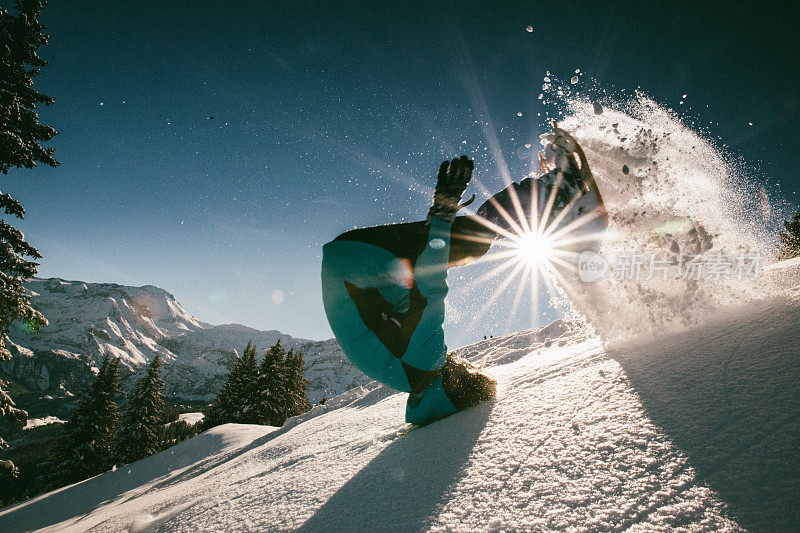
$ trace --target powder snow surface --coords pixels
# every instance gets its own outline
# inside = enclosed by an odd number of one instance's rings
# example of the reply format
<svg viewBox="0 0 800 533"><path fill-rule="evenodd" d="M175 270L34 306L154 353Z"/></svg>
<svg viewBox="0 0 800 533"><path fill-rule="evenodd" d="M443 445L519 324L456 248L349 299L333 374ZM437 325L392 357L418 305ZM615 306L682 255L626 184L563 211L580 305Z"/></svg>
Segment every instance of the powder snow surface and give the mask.
<svg viewBox="0 0 800 533"><path fill-rule="evenodd" d="M220 426L157 455L0 512L0 531L17 531L49 527L73 531L148 531L271 530L336 531L405 530L458 531L562 530L599 531L796 530L800 525L800 399L800 288L794 270L794 288L725 313L700 327L607 351L597 337L580 326L560 320L544 329L487 340L460 350L474 360L487 355L501 386L497 399L404 435L404 395L374 384L354 389L290 421L282 429L235 425Z"/></svg>

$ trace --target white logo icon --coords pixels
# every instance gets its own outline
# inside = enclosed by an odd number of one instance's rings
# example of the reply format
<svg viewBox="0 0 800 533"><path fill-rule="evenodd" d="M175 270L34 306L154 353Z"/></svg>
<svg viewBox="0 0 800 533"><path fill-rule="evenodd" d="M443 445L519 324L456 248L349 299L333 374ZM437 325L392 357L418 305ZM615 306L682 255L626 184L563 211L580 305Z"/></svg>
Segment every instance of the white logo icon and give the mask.
<svg viewBox="0 0 800 533"><path fill-rule="evenodd" d="M581 281L588 283L597 281L603 278L609 269L609 265L607 261L602 255L589 251L585 251L580 254L578 263L579 275Z"/></svg>

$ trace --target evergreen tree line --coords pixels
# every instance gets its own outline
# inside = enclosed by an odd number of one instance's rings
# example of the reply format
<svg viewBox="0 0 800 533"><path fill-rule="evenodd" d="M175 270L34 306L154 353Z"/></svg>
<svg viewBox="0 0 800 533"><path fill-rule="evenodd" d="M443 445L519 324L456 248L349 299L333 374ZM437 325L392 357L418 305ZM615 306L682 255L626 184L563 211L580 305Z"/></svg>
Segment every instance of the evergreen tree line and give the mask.
<svg viewBox="0 0 800 533"><path fill-rule="evenodd" d="M183 422L164 423L165 415L163 392L164 383L159 374L162 360L156 355L144 375L133 386L122 409L118 408L117 399L121 391L120 359L106 357L93 381L78 399L77 406L67 422L49 479L40 481L49 488L79 481L106 471L117 465L127 464L145 458L196 434L199 430L230 422L282 426L287 418L309 410L306 392L307 381L303 377L304 362L301 354L291 349L287 352L279 341L265 353L261 362L257 362L256 347L249 342L242 356L234 362L225 383L207 410L204 422L193 427Z"/></svg>
<svg viewBox="0 0 800 533"><path fill-rule="evenodd" d="M241 358L235 361L225 383L205 412L204 427L208 428L225 423L241 423L282 426L287 418L304 413L310 408L306 392L307 381L303 376L304 363L302 354L291 349L287 352L279 340L264 355L259 364L257 360L257 351L254 345L248 344Z"/></svg>
<svg viewBox="0 0 800 533"><path fill-rule="evenodd" d="M164 408L163 383L159 374L161 363L158 354L151 362L145 375L139 379L127 397L127 402L120 413L117 404L121 383L119 358L105 358L97 375L88 388L80 395L77 407L67 422L59 455L61 460L53 471L53 480L57 484L73 483L106 471L115 465L130 463L158 452L163 448L164 434L163 412Z"/></svg>
<svg viewBox="0 0 800 533"><path fill-rule="evenodd" d="M15 476L0 483L0 507L11 504L106 471L116 465L130 463L170 447L197 434L201 425L178 420L181 409L177 407L165 407L163 399L163 383L159 375L161 360L157 356L127 396L127 402L119 410L117 401L120 390L120 363L118 359L105 358L98 373L88 387L78 397L74 408L65 425L54 424L36 429L37 437L31 443L18 446L7 453L20 467L14 466Z"/></svg>

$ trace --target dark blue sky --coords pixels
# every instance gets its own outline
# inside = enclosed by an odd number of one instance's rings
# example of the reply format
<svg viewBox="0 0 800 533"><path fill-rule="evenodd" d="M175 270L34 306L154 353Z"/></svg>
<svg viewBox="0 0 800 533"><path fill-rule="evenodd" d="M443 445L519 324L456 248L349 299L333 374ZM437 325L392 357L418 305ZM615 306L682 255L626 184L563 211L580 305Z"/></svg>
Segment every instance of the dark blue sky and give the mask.
<svg viewBox="0 0 800 533"><path fill-rule="evenodd" d="M60 133L51 143L61 167L10 172L3 188L22 201L29 213L21 229L44 255L39 275L81 280L158 285L173 293L194 314L213 323L235 322L309 338L330 337L319 290L320 246L349 227L424 218L430 200L418 190L409 190L409 177L432 186L439 161L465 152L476 157L479 178L492 190L502 185L478 123L485 111L474 109L463 81L465 70L481 89L502 149L509 154L544 131L544 106L536 98L546 71L567 79L576 68L608 89L641 89L663 105L676 108L743 159L785 199L798 204L800 152L800 61L800 5L796 2L484 2L262 2L109 2L53 1L42 15L52 41L40 54L49 61L35 85L57 101L40 116ZM504 329L489 319L473 332L448 332L449 343L457 345ZM527 170L524 161L508 157L513 177Z"/></svg>

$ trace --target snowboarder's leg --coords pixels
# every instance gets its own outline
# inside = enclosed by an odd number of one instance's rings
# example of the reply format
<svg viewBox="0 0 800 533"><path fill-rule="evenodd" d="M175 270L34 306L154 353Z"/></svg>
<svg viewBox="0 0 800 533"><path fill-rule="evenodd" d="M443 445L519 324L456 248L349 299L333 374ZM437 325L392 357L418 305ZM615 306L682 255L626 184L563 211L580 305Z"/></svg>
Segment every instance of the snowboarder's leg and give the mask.
<svg viewBox="0 0 800 533"><path fill-rule="evenodd" d="M541 174L535 178L527 178L518 183L513 183L480 206L476 214L503 236L523 233L527 226L538 228L538 232L544 232L553 240L556 252L563 251L562 259L575 259L581 252L589 250L596 251L600 244L600 234L607 227L608 221L606 209L584 153L577 141L553 122L554 132L542 136L542 142L545 146L540 167ZM527 217L528 221L522 221L520 217Z"/></svg>
<svg viewBox="0 0 800 533"><path fill-rule="evenodd" d="M455 217L461 195L471 176L472 162L465 158L444 163L440 169L434 204L427 222L349 231L323 247L323 297L330 324L343 349L353 364L371 377L396 389L411 392L407 412L408 422L420 423L445 416L477 401L465 401L463 392L469 390L466 373L451 370L460 364L447 358L443 328L447 269L480 257L487 251L495 235L468 218ZM483 375L479 381L489 384L493 395L494 381ZM451 246L453 239L458 239L458 247ZM487 394L474 396L485 399Z"/></svg>
<svg viewBox="0 0 800 533"><path fill-rule="evenodd" d="M323 246L322 281L323 302L330 325L341 347L353 365L370 377L397 390L410 391L411 387L401 361L380 338L386 339L386 328L396 327L393 317L395 308L402 308L403 300L410 301L409 281L412 277L411 269L407 262L379 247L356 241L334 241ZM353 298L357 290L364 296ZM365 314L365 306L370 310Z"/></svg>
<svg viewBox="0 0 800 533"><path fill-rule="evenodd" d="M333 241L356 241L374 245L387 250L397 257L408 260L414 264L426 245L429 229L425 220L411 223L394 224L354 229L340 235ZM467 216L457 216L453 222L450 232L450 248L448 262L450 268L470 263L482 257L489 249L497 235L479 222Z"/></svg>

